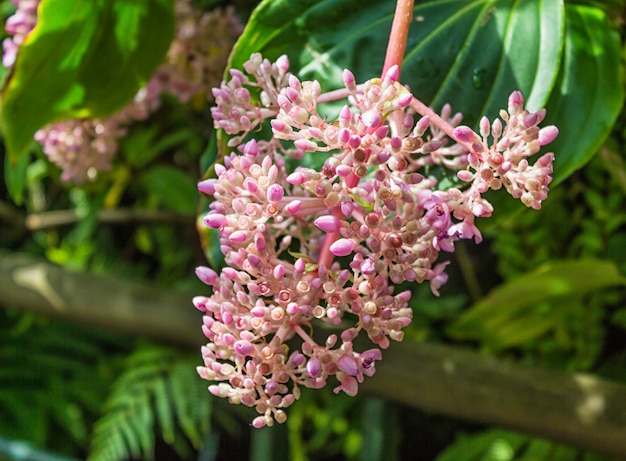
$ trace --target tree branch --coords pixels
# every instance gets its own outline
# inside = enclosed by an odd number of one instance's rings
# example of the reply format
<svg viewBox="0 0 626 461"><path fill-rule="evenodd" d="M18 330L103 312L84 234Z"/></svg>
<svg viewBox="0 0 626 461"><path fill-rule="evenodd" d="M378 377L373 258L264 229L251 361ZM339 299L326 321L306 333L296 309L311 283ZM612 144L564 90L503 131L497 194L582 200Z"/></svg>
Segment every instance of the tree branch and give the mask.
<svg viewBox="0 0 626 461"><path fill-rule="evenodd" d="M377 374L362 384L362 390L417 408L458 418L506 427L579 447L626 458L626 386L588 374L570 373L525 366L481 355L471 351L440 345L405 342L392 345L384 354L384 359L377 364ZM207 340L200 334L201 316L191 305L191 294L171 292L116 279L69 271L22 254L14 254L0 249L0 304L61 317L71 320L197 348Z"/></svg>
<svg viewBox="0 0 626 461"><path fill-rule="evenodd" d="M138 210L126 208L117 208L113 209L102 209L98 211L98 222L105 224L122 224L131 222L144 223L176 223L178 222L194 224L195 220L195 216L155 210ZM68 225L75 224L82 219L75 210L56 210L29 214L26 218L26 227L32 231Z"/></svg>

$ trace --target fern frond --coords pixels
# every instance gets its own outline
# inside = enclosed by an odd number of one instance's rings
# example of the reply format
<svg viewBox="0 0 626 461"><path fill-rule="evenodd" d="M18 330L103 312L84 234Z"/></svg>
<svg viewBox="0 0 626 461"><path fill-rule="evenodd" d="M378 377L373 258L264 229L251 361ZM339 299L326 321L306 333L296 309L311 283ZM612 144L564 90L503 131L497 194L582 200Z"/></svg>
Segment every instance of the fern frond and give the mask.
<svg viewBox="0 0 626 461"><path fill-rule="evenodd" d="M180 437L176 437L180 431L195 448L199 448L210 429L211 405L204 386L195 371L196 357L192 358L176 349L155 345L142 345L126 359L123 373L118 377L104 406L104 414L94 427L89 461L115 461L132 457L148 459L152 457L156 432L167 443L180 450Z"/></svg>
<svg viewBox="0 0 626 461"><path fill-rule="evenodd" d="M0 310L0 397L0 435L22 440L70 455L76 455L84 450L88 435L85 429L98 414L93 402L103 401L108 379L100 373L102 366L108 359L107 353L118 353L122 349L123 340L113 334L103 334L93 329L78 328L74 325L61 321L43 318L34 314L8 310Z"/></svg>

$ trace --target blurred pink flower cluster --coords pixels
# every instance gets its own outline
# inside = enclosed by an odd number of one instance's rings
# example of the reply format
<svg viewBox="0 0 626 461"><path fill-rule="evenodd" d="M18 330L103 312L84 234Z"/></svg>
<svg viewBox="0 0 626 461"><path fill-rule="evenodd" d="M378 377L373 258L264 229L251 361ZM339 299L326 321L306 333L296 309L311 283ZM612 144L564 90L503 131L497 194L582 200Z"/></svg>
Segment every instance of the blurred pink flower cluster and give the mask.
<svg viewBox="0 0 626 461"><path fill-rule="evenodd" d="M437 262L441 251L452 252L457 239L482 239L474 218L491 216L494 207L482 196L487 190L503 188L530 207L540 208L551 180L553 153L544 154L532 166L527 159L555 138L559 131L553 126L538 128L546 111L527 112L521 92L511 93L507 110L492 122L483 117L479 134L460 124L462 118L445 105L440 115L427 108L398 82L399 70L393 66L382 79L372 79L358 86L351 71L343 71L344 88L324 94L318 81L301 81L289 72L289 61L284 55L273 63L255 53L241 70L230 70L230 80L213 90L216 105L212 110L215 126L230 136L229 146L235 150L215 166L216 177L202 181L198 189L214 199L203 223L218 234L225 265L220 274L207 267L198 267L197 276L212 289L212 295L194 297L194 305L204 313L203 331L209 342L202 350L204 365L197 369L202 378L219 383L209 386L210 393L256 409L255 428L287 420L284 410L300 397L300 386L322 388L333 375L339 384L334 389L354 396L365 376L371 376L391 340L402 341L404 328L411 322L410 291L395 292L394 286L406 282L429 282L434 295L447 280L446 263ZM435 177L426 173L438 165L456 172L459 185L442 191ZM347 100L336 119L329 119L319 105L341 99ZM373 343L371 348L358 351L354 340L363 333ZM262 124L269 122L272 137L259 140ZM287 167L302 160L320 167Z"/></svg>
<svg viewBox="0 0 626 461"><path fill-rule="evenodd" d="M231 48L241 31L241 25L232 8L203 12L192 7L190 0L176 0L175 6L176 20L176 34L163 63L144 87L140 89L129 104L119 112L106 119L82 120L64 120L44 127L35 134L35 140L40 143L46 156L62 170L61 179L66 182L81 183L96 179L99 172L110 170L112 161L119 149L119 139L127 134L129 126L134 122L145 119L159 108L162 94L166 93L174 96L183 103L188 103L193 97L212 100L210 89L219 83ZM4 40L3 66L10 67L14 65L18 50L24 39L37 23L37 10L40 0L13 0L17 10L6 22L6 30L12 36Z"/></svg>

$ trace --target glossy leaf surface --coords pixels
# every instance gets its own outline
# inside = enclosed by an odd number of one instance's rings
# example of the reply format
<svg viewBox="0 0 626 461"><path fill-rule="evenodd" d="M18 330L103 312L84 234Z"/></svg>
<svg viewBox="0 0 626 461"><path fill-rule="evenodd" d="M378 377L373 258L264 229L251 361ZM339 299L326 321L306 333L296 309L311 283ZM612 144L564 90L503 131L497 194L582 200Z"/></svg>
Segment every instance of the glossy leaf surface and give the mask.
<svg viewBox="0 0 626 461"><path fill-rule="evenodd" d="M141 86L145 84L163 58L173 36L174 18L172 0L145 0L129 2L122 0L44 0L40 3L38 22L21 47L13 71L6 82L2 94L2 123L6 147L11 160L15 162L22 156L32 141L35 131L48 123L65 118L106 117L123 107Z"/></svg>
<svg viewBox="0 0 626 461"><path fill-rule="evenodd" d="M476 125L482 114L494 119L501 108L506 108L508 95L517 88L526 95L527 109L536 110L547 105L551 123L558 124L561 133L557 144L549 147L557 153L555 176L557 183L589 160L606 135L617 114L623 98L619 77L619 44L601 9L585 6L564 6L562 1L508 0L440 0L417 2L401 78L422 101L438 110L447 102L464 114L464 124ZM255 11L231 58L232 67L241 68L252 52L260 52L271 60L285 53L290 57L292 71L302 79L318 79L325 91L343 87L341 76L344 68L351 69L359 81L378 76L381 70L394 9L394 2L366 2L355 0L306 0L295 3L287 0L265 0ZM582 114L595 114L599 107L605 108L603 113L586 121L584 132L580 128ZM577 116L573 116L574 92L583 96L575 98ZM580 40L589 42L584 47Z"/></svg>
<svg viewBox="0 0 626 461"><path fill-rule="evenodd" d="M521 344L538 336L557 325L560 316L566 311L569 300L612 286L626 285L626 278L620 274L613 262L590 260L566 260L547 264L533 272L516 278L498 287L457 319L447 331L453 338L478 340L493 350Z"/></svg>

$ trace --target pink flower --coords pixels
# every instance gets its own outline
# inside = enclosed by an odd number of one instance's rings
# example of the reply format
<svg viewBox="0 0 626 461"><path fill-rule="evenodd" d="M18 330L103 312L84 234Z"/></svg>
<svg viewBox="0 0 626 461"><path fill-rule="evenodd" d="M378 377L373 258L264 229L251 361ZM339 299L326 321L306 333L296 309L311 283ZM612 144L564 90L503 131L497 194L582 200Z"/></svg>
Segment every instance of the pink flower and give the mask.
<svg viewBox="0 0 626 461"><path fill-rule="evenodd" d="M440 251L454 252L454 243L461 239L483 240L475 219L492 215L493 207L482 195L490 189L505 189L530 207L538 208L547 195L552 169L553 153L544 154L532 166L527 159L557 135L554 127L538 128L546 111L531 113L523 109L523 95L514 92L509 99L509 110L492 122L483 117L479 124L480 134L461 124L461 116L444 105L440 118L427 111L416 122L413 110L423 110L411 93L398 82L398 69L391 68L383 79L373 79L358 86L350 70L343 73L345 89L324 94L318 82L301 81L289 73L286 57L273 63L256 54L243 66L246 72L231 70L231 79L214 91L217 105L213 111L216 127L233 136L228 144L237 149L215 166L216 179L201 183L200 189L214 198L204 224L218 232L226 266L219 275L200 268L198 276L212 287L211 297L194 297L194 304L204 315L202 330L209 341L202 351L204 365L197 370L202 378L220 383L209 387L213 394L254 408L261 414L252 422L255 428L286 420L285 409L299 398L301 387L320 388L332 381L340 382L333 390L355 396L360 382L375 373L375 363L392 341L402 341L404 328L412 322L411 291L394 294L396 284L428 281L434 296L448 279L445 269L449 262L438 263ZM454 171L460 182L445 190L430 173L434 165ZM300 159L307 151L325 159L319 171L302 165L290 171L288 158ZM338 98L347 98L335 121L317 111L317 104ZM310 333L321 322L344 329L318 342ZM375 347L355 352L353 341L360 335L367 336ZM251 135L264 123L271 127L271 138L260 139ZM252 100L248 88L257 88L261 98Z"/></svg>

